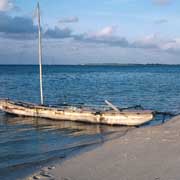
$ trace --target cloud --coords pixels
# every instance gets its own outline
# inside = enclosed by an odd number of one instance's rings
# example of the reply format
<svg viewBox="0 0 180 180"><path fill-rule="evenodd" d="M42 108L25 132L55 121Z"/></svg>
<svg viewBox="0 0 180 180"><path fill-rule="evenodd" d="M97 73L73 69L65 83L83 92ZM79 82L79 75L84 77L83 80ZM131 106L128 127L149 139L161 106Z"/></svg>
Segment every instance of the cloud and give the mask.
<svg viewBox="0 0 180 180"><path fill-rule="evenodd" d="M22 38L30 34L32 34L31 35L37 31L37 26L34 25L32 19L31 19L27 17L19 17L15 16L15 17L8 16L8 15L4 13L0 13L0 30L1 36L3 35L4 37L9 38Z"/></svg>
<svg viewBox="0 0 180 180"><path fill-rule="evenodd" d="M142 38L131 42L127 38L123 37L116 36L112 34L107 36L99 36L86 33L79 35L72 36L74 37L74 40L87 43L91 43L109 45L107 46L114 47L128 48L135 49L146 49L158 51L162 51L172 53L180 53L180 38L174 39L170 39L162 38L157 34L153 34L143 37Z"/></svg>
<svg viewBox="0 0 180 180"><path fill-rule="evenodd" d="M110 36L115 32L116 28L115 26L108 26L104 28L99 31L97 31L94 35L94 36L101 37L106 36Z"/></svg>
<svg viewBox="0 0 180 180"><path fill-rule="evenodd" d="M160 44L159 40L160 41L157 34L152 34L148 35L140 39L135 41L132 43L132 47L141 48L158 49L159 47L159 42Z"/></svg>
<svg viewBox="0 0 180 180"><path fill-rule="evenodd" d="M68 17L60 19L58 22L61 23L77 23L79 20L79 18L75 16L71 16L73 17Z"/></svg>
<svg viewBox="0 0 180 180"><path fill-rule="evenodd" d="M104 44L107 45L112 46L127 47L129 46L129 42L125 39L127 38L122 37L121 39L121 37L109 36L110 37L104 36L100 37L96 36L89 36L89 35L85 33L86 34L76 35L72 36L74 37L74 40L88 43Z"/></svg>
<svg viewBox="0 0 180 180"><path fill-rule="evenodd" d="M153 35L146 36L140 40L134 42L132 47L143 48L151 49L161 51L172 53L180 53L180 38L172 39L168 39L160 37L158 34L151 34Z"/></svg>
<svg viewBox="0 0 180 180"><path fill-rule="evenodd" d="M153 34L131 42L127 38L122 36L116 35L116 31L117 27L115 26L107 26L97 31L89 33L78 34L74 34L72 30L67 27L61 28L57 27L52 28L48 28L47 30L43 32L43 37L50 39L63 39L68 38L73 40L77 42L85 43L89 43L98 45L100 44L112 47L130 48L149 49L174 53L180 52L180 39L170 39L162 38L157 34ZM0 37L4 38L21 40L26 39L32 39L37 38L37 26L33 22L31 18L27 17L11 17L4 13L0 13Z"/></svg>
<svg viewBox="0 0 180 180"><path fill-rule="evenodd" d="M61 28L58 27L54 27L54 29L50 29L50 28L46 30L46 32L44 34L45 37L48 38L58 39L61 38L67 38L72 37L72 30L66 27L66 28L59 29Z"/></svg>
<svg viewBox="0 0 180 180"><path fill-rule="evenodd" d="M19 17L15 16L15 17L8 16L8 15L4 13L0 13L0 33L1 37L12 39L33 39L37 37L37 32L38 30L37 25L34 24L32 19L28 17ZM72 36L72 30L68 28L63 28L53 27L55 28L50 28L46 30L43 34L45 38L57 38L55 39L62 38L67 38Z"/></svg>
<svg viewBox="0 0 180 180"><path fill-rule="evenodd" d="M0 11L3 12L8 11L14 8L14 3L13 5L12 1L8 0L0 0Z"/></svg>
<svg viewBox="0 0 180 180"><path fill-rule="evenodd" d="M178 64L179 62L179 54L165 51L158 51L149 49L145 50L141 48L125 48L110 46L104 46L103 44L99 44L83 43L79 41L65 40L55 40L43 39L43 64L75 64L98 63L110 63L108 62L117 63L166 63L173 64L171 63ZM32 40L24 41L19 41L15 39L4 39L0 38L1 43L0 44L0 64L4 63L5 64L38 64L38 54L37 41ZM7 51L7 49L11 49L11 51Z"/></svg>
<svg viewBox="0 0 180 180"><path fill-rule="evenodd" d="M116 26L108 26L106 27L101 29L101 30L91 33L86 33L78 35L73 35L74 40L83 42L92 43L101 44L105 44L111 46L112 46L128 47L129 43L126 38L122 37L119 37L115 35Z"/></svg>
<svg viewBox="0 0 180 180"><path fill-rule="evenodd" d="M155 20L154 23L157 24L164 24L168 23L168 20L166 19L158 19L160 20Z"/></svg>
<svg viewBox="0 0 180 180"><path fill-rule="evenodd" d="M177 38L167 41L166 42L161 44L160 47L162 50L172 53L180 53L180 38Z"/></svg>
<svg viewBox="0 0 180 180"><path fill-rule="evenodd" d="M30 18L26 17L12 17L5 14L0 14L0 32L3 32L8 34L9 33L17 33L15 34L23 33L34 33L37 29L37 28L33 23L33 22Z"/></svg>
<svg viewBox="0 0 180 180"><path fill-rule="evenodd" d="M169 4L172 0L153 0L155 4L160 5L165 5Z"/></svg>

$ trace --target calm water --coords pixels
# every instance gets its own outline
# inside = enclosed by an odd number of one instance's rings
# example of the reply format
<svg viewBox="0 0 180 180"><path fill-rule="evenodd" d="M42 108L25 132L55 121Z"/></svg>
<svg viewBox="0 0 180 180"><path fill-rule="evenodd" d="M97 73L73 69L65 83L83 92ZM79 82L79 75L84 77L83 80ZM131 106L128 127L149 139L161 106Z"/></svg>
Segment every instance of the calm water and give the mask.
<svg viewBox="0 0 180 180"><path fill-rule="evenodd" d="M125 107L140 104L146 108L164 111L168 111L176 113L180 111L180 66L44 66L44 88L45 104L60 104L65 102L71 104L86 104L103 105L106 99L121 107ZM111 127L95 125L82 124L67 122L54 122L43 119L24 118L7 116L0 112L0 176L1 174L4 178L11 167L24 167L24 165L45 161L49 159L58 158L72 153L73 151L92 143L102 143L110 135L114 134L123 135L128 129L124 127ZM12 99L38 103L39 101L39 83L38 66L0 66L0 98L8 98ZM158 123L158 118L154 122Z"/></svg>

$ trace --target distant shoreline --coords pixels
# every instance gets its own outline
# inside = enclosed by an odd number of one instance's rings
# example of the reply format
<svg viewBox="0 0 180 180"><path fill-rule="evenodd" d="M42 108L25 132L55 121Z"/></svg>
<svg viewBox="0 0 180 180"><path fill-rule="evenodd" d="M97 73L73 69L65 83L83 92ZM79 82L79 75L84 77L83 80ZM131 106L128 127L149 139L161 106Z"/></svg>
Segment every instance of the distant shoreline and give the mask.
<svg viewBox="0 0 180 180"><path fill-rule="evenodd" d="M96 64L92 63L93 64L89 63L91 64L44 64L44 66L116 66L114 67L123 66L129 66L127 67L136 66L180 66L180 64L122 64L118 63L120 64L116 63L96 63L98 64L94 63ZM40 66L37 64L0 64L0 66Z"/></svg>

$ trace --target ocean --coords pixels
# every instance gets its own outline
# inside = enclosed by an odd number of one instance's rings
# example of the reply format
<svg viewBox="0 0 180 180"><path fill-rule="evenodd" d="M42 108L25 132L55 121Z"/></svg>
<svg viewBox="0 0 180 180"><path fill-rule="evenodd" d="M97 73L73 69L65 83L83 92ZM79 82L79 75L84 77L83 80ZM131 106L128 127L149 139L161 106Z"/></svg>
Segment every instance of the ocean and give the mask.
<svg viewBox="0 0 180 180"><path fill-rule="evenodd" d="M160 111L176 113L180 112L180 65L99 65L78 65L74 66L66 65L44 65L43 70L44 98L45 104L52 105L59 105L63 103L79 105L104 105L104 100L108 100L114 104L122 108L137 105L141 105L145 108ZM11 116L0 112L0 175L1 179L16 179L23 174L18 172L26 172L33 167L38 167L47 162L67 157L76 152L92 145L101 145L106 140L124 135L130 129L126 127L113 127L101 125L93 125L80 123L51 121L46 119L27 118ZM8 98L14 100L36 103L40 103L39 92L39 67L35 65L0 65L0 98ZM153 125L160 124L162 118L157 118L146 125Z"/></svg>

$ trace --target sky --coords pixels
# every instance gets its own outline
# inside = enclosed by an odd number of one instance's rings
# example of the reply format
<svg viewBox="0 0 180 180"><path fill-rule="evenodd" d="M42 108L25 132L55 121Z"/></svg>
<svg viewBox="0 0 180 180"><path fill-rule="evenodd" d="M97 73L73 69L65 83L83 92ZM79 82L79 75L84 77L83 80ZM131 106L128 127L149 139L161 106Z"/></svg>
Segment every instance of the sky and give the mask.
<svg viewBox="0 0 180 180"><path fill-rule="evenodd" d="M120 63L125 64L129 63L138 64L154 63L167 64L180 64L180 1L176 0L87 0L39 0L41 12L42 27L43 59L43 64L75 64L108 63ZM0 0L0 64L37 64L38 60L37 19L36 10L37 0Z"/></svg>

